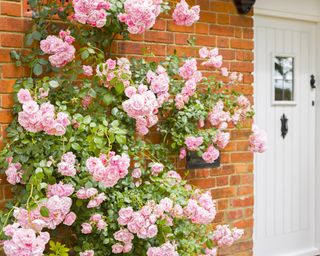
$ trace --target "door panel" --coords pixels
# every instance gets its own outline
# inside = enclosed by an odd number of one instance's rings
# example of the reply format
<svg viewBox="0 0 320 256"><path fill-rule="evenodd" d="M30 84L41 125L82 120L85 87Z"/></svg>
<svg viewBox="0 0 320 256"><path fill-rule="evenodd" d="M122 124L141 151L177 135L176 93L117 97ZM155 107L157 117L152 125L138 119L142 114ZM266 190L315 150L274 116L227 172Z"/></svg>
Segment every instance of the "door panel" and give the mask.
<svg viewBox="0 0 320 256"><path fill-rule="evenodd" d="M310 75L315 72L315 24L285 19L269 18L265 16L257 16L255 20L255 96L256 122L268 132L268 151L264 154L255 156L255 214L254 247L256 256L297 255L314 255L317 250L315 240L315 160L315 108L311 103L315 98L315 91L310 88ZM274 102L275 94L281 92L285 95L290 87L290 65L288 61L293 58L293 76L294 100L290 102L286 101ZM281 135L281 117L284 113L287 117L289 131L284 139ZM274 57L281 57L282 66L275 70ZM274 90L275 77L278 84L282 89Z"/></svg>

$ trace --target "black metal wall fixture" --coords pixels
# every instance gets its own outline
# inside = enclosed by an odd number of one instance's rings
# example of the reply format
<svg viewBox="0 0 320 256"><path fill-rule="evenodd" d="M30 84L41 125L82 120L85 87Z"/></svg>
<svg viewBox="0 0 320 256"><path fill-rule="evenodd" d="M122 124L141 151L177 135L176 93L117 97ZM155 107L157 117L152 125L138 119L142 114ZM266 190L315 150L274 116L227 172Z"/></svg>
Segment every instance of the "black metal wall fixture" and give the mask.
<svg viewBox="0 0 320 256"><path fill-rule="evenodd" d="M239 14L246 14L250 11L254 4L256 0L234 0L234 3L236 6Z"/></svg>
<svg viewBox="0 0 320 256"><path fill-rule="evenodd" d="M287 134L289 129L288 128L288 119L286 115L284 114L283 114L280 120L281 120L281 135L283 138L283 139L285 138Z"/></svg>
<svg viewBox="0 0 320 256"><path fill-rule="evenodd" d="M311 89L315 89L316 87L316 83L315 76L313 75L311 75L310 83Z"/></svg>
<svg viewBox="0 0 320 256"><path fill-rule="evenodd" d="M220 166L220 156L215 162L211 163L207 163L200 157L194 152L188 152L187 154L186 165L186 169L190 170L191 169L196 169L211 168L215 168Z"/></svg>

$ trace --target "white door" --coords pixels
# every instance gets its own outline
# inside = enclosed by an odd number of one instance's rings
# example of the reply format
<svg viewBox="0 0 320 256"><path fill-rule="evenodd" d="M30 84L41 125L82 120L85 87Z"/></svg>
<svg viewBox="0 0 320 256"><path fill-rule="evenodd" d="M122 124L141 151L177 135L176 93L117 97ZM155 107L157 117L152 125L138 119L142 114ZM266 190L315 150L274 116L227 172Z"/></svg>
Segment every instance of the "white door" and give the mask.
<svg viewBox="0 0 320 256"><path fill-rule="evenodd" d="M268 152L255 156L255 211L254 256L270 256L317 255L318 251L315 234L316 230L315 209L315 107L312 103L315 99L315 89L311 88L310 77L315 71L315 43L316 25L308 22L262 16L256 16L255 21L255 97L256 123L267 131L268 137ZM287 119L288 134L284 134L286 129L281 129L281 116ZM283 128L287 127L284 122Z"/></svg>

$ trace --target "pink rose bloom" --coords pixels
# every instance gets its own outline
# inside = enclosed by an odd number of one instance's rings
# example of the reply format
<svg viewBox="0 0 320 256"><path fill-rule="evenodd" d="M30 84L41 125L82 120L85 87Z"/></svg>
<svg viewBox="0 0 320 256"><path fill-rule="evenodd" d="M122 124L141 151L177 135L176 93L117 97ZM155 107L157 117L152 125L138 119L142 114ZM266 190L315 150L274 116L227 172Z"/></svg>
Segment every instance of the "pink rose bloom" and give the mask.
<svg viewBox="0 0 320 256"><path fill-rule="evenodd" d="M80 199L88 199L96 195L97 193L98 195L98 190L94 188L82 188L77 191L76 196Z"/></svg>
<svg viewBox="0 0 320 256"><path fill-rule="evenodd" d="M242 108L246 109L250 108L251 105L249 99L246 97L242 95L238 97L237 100L238 105Z"/></svg>
<svg viewBox="0 0 320 256"><path fill-rule="evenodd" d="M24 170L21 169L21 164L19 163L10 163L8 167L5 171L6 177L7 175L7 180L10 184L15 185L18 183L21 183Z"/></svg>
<svg viewBox="0 0 320 256"><path fill-rule="evenodd" d="M50 241L50 236L48 232L41 232L38 234L36 234L36 231L32 229L19 227L15 230L12 235L11 239L3 241L3 248L5 255L11 256L24 255L43 255L46 245Z"/></svg>
<svg viewBox="0 0 320 256"><path fill-rule="evenodd" d="M192 78L193 74L197 71L197 63L196 59L192 58L187 60L186 61L183 66L179 68L179 74L183 79L187 80L191 78Z"/></svg>
<svg viewBox="0 0 320 256"><path fill-rule="evenodd" d="M127 24L129 33L134 34L141 34L146 30L151 28L155 23L156 18L160 13L160 5L162 2L162 0L155 1L151 0L126 0L124 4L125 13L119 13L118 17L120 21Z"/></svg>
<svg viewBox="0 0 320 256"><path fill-rule="evenodd" d="M219 131L214 141L214 143L215 143L221 148L225 148L228 143L229 143L230 139L230 133L226 132L221 132Z"/></svg>
<svg viewBox="0 0 320 256"><path fill-rule="evenodd" d="M126 207L128 208L121 208L119 211L119 216L118 221L119 225L127 225L128 223L131 219L134 211L133 210L131 207Z"/></svg>
<svg viewBox="0 0 320 256"><path fill-rule="evenodd" d="M114 233L114 238L118 241L120 241L124 243L129 243L133 240L134 236L132 233L131 233L126 229L122 229Z"/></svg>
<svg viewBox="0 0 320 256"><path fill-rule="evenodd" d="M100 158L93 157L89 157L86 162L86 167L90 173L93 173L99 169L104 167L104 165L101 160Z"/></svg>
<svg viewBox="0 0 320 256"><path fill-rule="evenodd" d="M129 98L130 98L135 94L137 93L137 89L135 87L131 86L130 86L126 88L125 91L125 95Z"/></svg>
<svg viewBox="0 0 320 256"><path fill-rule="evenodd" d="M244 234L244 230L243 229L233 228L232 231L232 236L234 240L235 241L239 240Z"/></svg>
<svg viewBox="0 0 320 256"><path fill-rule="evenodd" d="M186 147L187 145L188 150L193 151L195 151L199 149L199 146L201 146L203 142L203 138L201 137L187 136L189 137L186 137L185 141Z"/></svg>
<svg viewBox="0 0 320 256"><path fill-rule="evenodd" d="M133 94L133 89L130 89L129 93L127 92L130 98L122 103L123 109L128 115L136 120L136 130L140 133L138 134L144 135L148 133L148 129L156 124L158 120L156 116L159 106L156 96L151 90L148 90L148 87L144 85L139 85L137 93Z"/></svg>
<svg viewBox="0 0 320 256"><path fill-rule="evenodd" d="M166 212L170 212L172 210L173 206L173 201L169 198L165 198L161 199L161 200L159 204L163 209Z"/></svg>
<svg viewBox="0 0 320 256"><path fill-rule="evenodd" d="M66 176L75 176L76 174L76 170L74 166L68 163L64 162L60 162L58 165L58 171L61 175Z"/></svg>
<svg viewBox="0 0 320 256"><path fill-rule="evenodd" d="M218 101L216 105L214 106L212 111L208 113L208 119L212 126L219 128L221 130L226 129L228 125L228 122L231 121L230 113L225 111L224 110L224 104L222 101Z"/></svg>
<svg viewBox="0 0 320 256"><path fill-rule="evenodd" d="M214 56L210 57L210 59L202 63L203 66L213 67L217 68L221 68L221 67L223 63L223 59L222 55L217 55L219 56Z"/></svg>
<svg viewBox="0 0 320 256"><path fill-rule="evenodd" d="M233 81L237 80L237 73L236 72L232 72L229 77L230 80Z"/></svg>
<svg viewBox="0 0 320 256"><path fill-rule="evenodd" d="M101 214L95 214L90 217L90 221L91 221L98 223L101 219L102 221L102 217L103 218Z"/></svg>
<svg viewBox="0 0 320 256"><path fill-rule="evenodd" d="M176 252L176 246L171 244L170 242L166 242L166 243L162 245L159 247L149 247L148 251L147 252L147 256L179 256L178 252Z"/></svg>
<svg viewBox="0 0 320 256"><path fill-rule="evenodd" d="M108 69L112 70L115 69L117 63L116 60L108 59L106 62L106 63L108 67Z"/></svg>
<svg viewBox="0 0 320 256"><path fill-rule="evenodd" d="M57 67L62 67L73 60L75 57L75 49L73 45L70 45L73 43L74 39L72 36L68 35L68 32L62 31L60 31L59 36L61 37L59 38L55 36L49 36L45 39L40 42L40 47L43 52L47 54L50 54L52 56L49 56L49 60L52 66Z"/></svg>
<svg viewBox="0 0 320 256"><path fill-rule="evenodd" d="M158 233L158 229L156 225L150 225L147 230L147 236L148 238L152 238L156 236Z"/></svg>
<svg viewBox="0 0 320 256"><path fill-rule="evenodd" d="M168 100L170 96L168 92L169 91L169 87L170 79L165 69L160 64L157 69L156 73L152 72L153 71L148 71L147 76L147 80L151 85L151 89L156 95L157 93L158 101L159 105L161 105Z"/></svg>
<svg viewBox="0 0 320 256"><path fill-rule="evenodd" d="M228 247L232 245L233 243L239 239L240 239L244 232L243 231L243 230L235 228L231 231L228 225L218 225L215 230L213 236L213 240L217 243L219 247Z"/></svg>
<svg viewBox="0 0 320 256"><path fill-rule="evenodd" d="M88 223L83 223L82 225L81 223L82 230L80 231L84 234L90 234L92 231L92 226Z"/></svg>
<svg viewBox="0 0 320 256"><path fill-rule="evenodd" d="M132 173L131 176L134 178L139 179L141 176L141 169L139 168L135 168Z"/></svg>
<svg viewBox="0 0 320 256"><path fill-rule="evenodd" d="M61 158L61 161L64 162L68 163L69 164L74 165L76 161L76 155L75 157L74 153L70 152L66 152L68 153L63 154Z"/></svg>
<svg viewBox="0 0 320 256"><path fill-rule="evenodd" d="M13 223L12 225L8 224L10 225L5 226L3 230L5 235L11 237L13 236L16 231L18 231L18 230L20 226L20 224L18 223Z"/></svg>
<svg viewBox="0 0 320 256"><path fill-rule="evenodd" d="M39 87L39 97L42 98L46 98L48 96L49 92L49 90L45 90L45 89L41 87L40 89Z"/></svg>
<svg viewBox="0 0 320 256"><path fill-rule="evenodd" d="M152 171L152 175L158 176L157 175L161 172L162 172L164 168L163 164L159 163L150 163L149 166L150 167Z"/></svg>
<svg viewBox="0 0 320 256"><path fill-rule="evenodd" d="M83 74L87 76L92 76L93 75L93 71L92 67L87 65L83 65L82 67L83 71Z"/></svg>
<svg viewBox="0 0 320 256"><path fill-rule="evenodd" d="M228 77L229 73L227 68L223 67L222 66L221 71L222 76Z"/></svg>
<svg viewBox="0 0 320 256"><path fill-rule="evenodd" d="M87 206L87 208L94 208L100 206L106 199L106 197L104 193L101 193L99 194L90 200Z"/></svg>
<svg viewBox="0 0 320 256"><path fill-rule="evenodd" d="M191 7L190 10L188 4L185 0L181 0L180 3L177 4L172 16L174 21L177 25L190 26L194 23L199 20L200 16L200 7L199 5Z"/></svg>
<svg viewBox="0 0 320 256"><path fill-rule="evenodd" d="M98 221L97 225L97 229L100 230L100 231L105 229L107 225L107 223L103 220L99 220L101 221Z"/></svg>
<svg viewBox="0 0 320 256"><path fill-rule="evenodd" d="M30 115L34 114L39 111L39 106L35 101L31 100L24 103L22 107L24 112Z"/></svg>
<svg viewBox="0 0 320 256"><path fill-rule="evenodd" d="M124 244L123 251L123 253L127 253L131 251L133 246L131 242L129 243Z"/></svg>
<svg viewBox="0 0 320 256"><path fill-rule="evenodd" d="M113 245L112 246L112 253L117 254L119 254L123 252L123 248L124 249L122 244L118 243Z"/></svg>
<svg viewBox="0 0 320 256"><path fill-rule="evenodd" d="M105 26L106 22L107 11L111 8L111 4L107 1L103 0L90 1L82 0L73 0L73 4L75 13L73 16L74 19L80 23L84 24L88 24L94 27L96 27L100 28L104 26Z"/></svg>
<svg viewBox="0 0 320 256"><path fill-rule="evenodd" d="M73 185L69 184L64 184L61 180L58 184L48 185L47 192L47 197L49 198L55 195L59 196L60 197L68 197L72 195L74 191L74 189Z"/></svg>
<svg viewBox="0 0 320 256"><path fill-rule="evenodd" d="M94 251L92 250L87 250L83 252L80 252L80 256L94 256Z"/></svg>
<svg viewBox="0 0 320 256"><path fill-rule="evenodd" d="M218 159L220 154L218 150L212 145L210 145L207 150L207 151L203 153L202 157L204 161L208 163L212 163L217 159Z"/></svg>
<svg viewBox="0 0 320 256"><path fill-rule="evenodd" d="M181 148L180 151L179 157L180 159L184 159L186 157L187 153L185 148Z"/></svg>
<svg viewBox="0 0 320 256"><path fill-rule="evenodd" d="M255 125L254 124L252 129L253 133L249 137L250 146L250 150L253 152L262 153L266 151L267 136L265 131L260 129Z"/></svg>
<svg viewBox="0 0 320 256"><path fill-rule="evenodd" d="M25 104L26 103L33 100L31 95L28 89L20 89L18 93L17 94L18 100L21 104Z"/></svg>
<svg viewBox="0 0 320 256"><path fill-rule="evenodd" d="M177 206L176 204L172 210L172 213L173 217L182 217L183 215L183 207L182 209L181 205L177 204Z"/></svg>
<svg viewBox="0 0 320 256"><path fill-rule="evenodd" d="M209 57L210 52L209 51L207 47L204 47L199 50L199 54L201 58L205 58Z"/></svg>
<svg viewBox="0 0 320 256"><path fill-rule="evenodd" d="M170 170L171 171L167 172L167 177L173 179L174 179L179 182L182 180L181 176L176 171Z"/></svg>
<svg viewBox="0 0 320 256"><path fill-rule="evenodd" d="M63 223L64 224L68 226L71 226L75 221L77 216L76 215L74 212L71 212L67 214Z"/></svg>
<svg viewBox="0 0 320 256"><path fill-rule="evenodd" d="M206 248L205 251L205 255L199 255L202 256L217 256L217 248L210 249Z"/></svg>

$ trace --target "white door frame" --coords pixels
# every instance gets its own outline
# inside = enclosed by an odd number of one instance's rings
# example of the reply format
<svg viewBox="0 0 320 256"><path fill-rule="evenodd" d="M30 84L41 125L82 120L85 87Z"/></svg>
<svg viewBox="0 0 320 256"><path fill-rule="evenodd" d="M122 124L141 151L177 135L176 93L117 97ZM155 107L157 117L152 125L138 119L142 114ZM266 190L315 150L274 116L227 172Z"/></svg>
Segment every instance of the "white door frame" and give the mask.
<svg viewBox="0 0 320 256"><path fill-rule="evenodd" d="M316 128L315 141L315 176L316 174L315 200L316 200L315 204L316 228L315 227L316 232L315 236L316 242L317 247L320 248L320 13L318 16L309 15L294 13L280 11L267 9L254 8L254 14L260 16L275 17L285 19L301 21L307 21L316 24L316 41L314 42L315 46L316 54L316 65L315 69L316 73L316 83L315 110L315 122ZM290 1L288 1L288 5L290 5ZM307 0L304 4L306 4Z"/></svg>

